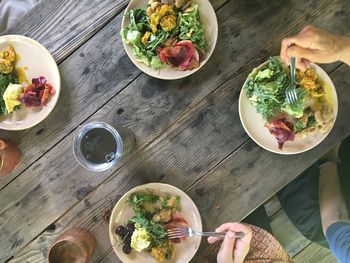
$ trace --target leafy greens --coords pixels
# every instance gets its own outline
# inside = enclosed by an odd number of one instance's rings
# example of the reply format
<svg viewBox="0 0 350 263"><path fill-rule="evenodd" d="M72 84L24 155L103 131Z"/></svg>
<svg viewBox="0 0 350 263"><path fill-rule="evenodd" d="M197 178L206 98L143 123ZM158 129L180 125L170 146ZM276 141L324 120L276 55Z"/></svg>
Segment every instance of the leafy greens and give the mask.
<svg viewBox="0 0 350 263"><path fill-rule="evenodd" d="M0 73L0 115L4 114L8 113L7 112L4 99L3 100L3 95L6 89L10 83L14 84L18 84L19 83L18 78L14 72L13 73L7 74Z"/></svg>
<svg viewBox="0 0 350 263"><path fill-rule="evenodd" d="M191 43L197 44L200 49L205 51L207 47L207 43L205 35L205 30L200 20L198 5L197 4L193 6L193 10L190 12L186 12L179 14L178 22L179 26L180 33L179 34L179 38L182 40L189 40L193 42Z"/></svg>
<svg viewBox="0 0 350 263"><path fill-rule="evenodd" d="M149 17L147 15L146 10L142 9L135 9L130 11L126 15L130 20L130 24L122 29L120 33L123 40L126 44L132 44L133 46L132 50L135 56L137 61L143 63L156 69L160 68L162 65L161 61L157 55L156 51L158 47L162 46L165 41L169 36L169 33L161 30L159 30L155 33L150 35L150 38L146 45L142 45L141 39L145 32L151 32Z"/></svg>
<svg viewBox="0 0 350 263"><path fill-rule="evenodd" d="M152 216L144 210L142 204L146 202L153 203L159 201L160 197L151 193L138 193L140 194L135 194L131 196L128 200L128 202L132 207L135 213L135 215L128 221L132 223L138 224L147 230L148 234L152 237L153 241L156 245L163 245L167 243L167 234L164 228L161 224L157 223L152 220Z"/></svg>
<svg viewBox="0 0 350 263"><path fill-rule="evenodd" d="M307 94L304 90L297 88L298 100L295 104L288 104L285 94L285 90L291 83L289 72L285 71L278 57L271 57L266 68L259 70L255 69L249 76L245 88L247 91L247 95L251 103L256 109L258 113L261 113L266 122L278 112L284 112L296 118L300 118L303 114L304 108L304 104Z"/></svg>
<svg viewBox="0 0 350 263"><path fill-rule="evenodd" d="M158 69L163 66L164 58L162 62L158 54L160 49L166 47L183 40L189 40L199 49L204 52L207 48L207 41L205 35L205 30L200 18L198 4L194 4L183 11L182 9L174 7L174 5L162 5L162 7L154 13L148 14L149 12L144 9L135 9L128 11L125 15L130 21L128 25L120 30L120 34L124 43L132 46L132 51L137 61L153 68Z"/></svg>

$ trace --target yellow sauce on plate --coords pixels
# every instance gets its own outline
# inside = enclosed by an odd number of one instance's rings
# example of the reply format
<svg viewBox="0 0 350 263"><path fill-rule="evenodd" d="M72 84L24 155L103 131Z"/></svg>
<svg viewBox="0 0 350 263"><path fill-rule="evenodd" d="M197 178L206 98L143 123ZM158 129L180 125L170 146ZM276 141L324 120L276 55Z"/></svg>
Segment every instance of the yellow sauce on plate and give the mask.
<svg viewBox="0 0 350 263"><path fill-rule="evenodd" d="M15 68L16 74L18 77L19 82L20 84L24 84L28 85L31 83L28 80L27 75L26 77L26 73L25 71L29 68L27 67L17 67Z"/></svg>

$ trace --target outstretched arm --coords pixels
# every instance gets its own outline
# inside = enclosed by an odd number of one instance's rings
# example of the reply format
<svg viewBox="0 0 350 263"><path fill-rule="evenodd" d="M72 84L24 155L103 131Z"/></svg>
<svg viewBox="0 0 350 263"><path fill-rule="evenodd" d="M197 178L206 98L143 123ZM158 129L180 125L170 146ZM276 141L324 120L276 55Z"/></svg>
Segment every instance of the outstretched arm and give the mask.
<svg viewBox="0 0 350 263"><path fill-rule="evenodd" d="M319 193L320 210L323 230L328 240L331 251L337 258L340 263L350 263L350 229L349 216L338 176L337 165L334 161L338 156L338 152L339 146L338 146L331 151L330 151L326 157L326 161L329 161L320 166Z"/></svg>

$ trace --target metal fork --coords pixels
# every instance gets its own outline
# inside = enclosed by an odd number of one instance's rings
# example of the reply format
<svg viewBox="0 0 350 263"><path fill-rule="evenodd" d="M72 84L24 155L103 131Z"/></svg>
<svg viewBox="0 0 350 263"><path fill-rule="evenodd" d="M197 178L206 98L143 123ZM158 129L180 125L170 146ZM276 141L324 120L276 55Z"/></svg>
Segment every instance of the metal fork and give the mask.
<svg viewBox="0 0 350 263"><path fill-rule="evenodd" d="M226 232L201 232L195 231L190 227L182 227L178 226L178 227L170 229L167 230L167 235L168 239L179 239L187 237L197 236L216 237L224 238L226 234ZM235 232L235 238L238 239L243 238L245 234L242 232Z"/></svg>
<svg viewBox="0 0 350 263"><path fill-rule="evenodd" d="M296 90L296 83L297 85L295 78L296 71L295 64L295 57L291 57L290 73L291 75L291 82L290 86L286 88L285 93L287 100L289 104L293 104L297 102L298 100L298 96Z"/></svg>

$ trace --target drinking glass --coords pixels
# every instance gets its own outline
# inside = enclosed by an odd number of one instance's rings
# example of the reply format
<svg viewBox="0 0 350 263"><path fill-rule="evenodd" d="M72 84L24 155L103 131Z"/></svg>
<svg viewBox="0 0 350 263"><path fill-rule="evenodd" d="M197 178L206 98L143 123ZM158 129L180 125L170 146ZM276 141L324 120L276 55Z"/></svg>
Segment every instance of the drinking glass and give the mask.
<svg viewBox="0 0 350 263"><path fill-rule="evenodd" d="M126 156L133 148L135 141L134 135L123 128L118 128L118 130L106 123L102 122L91 122L81 127L74 139L74 154L80 165L91 171L104 171L118 164L123 156Z"/></svg>

